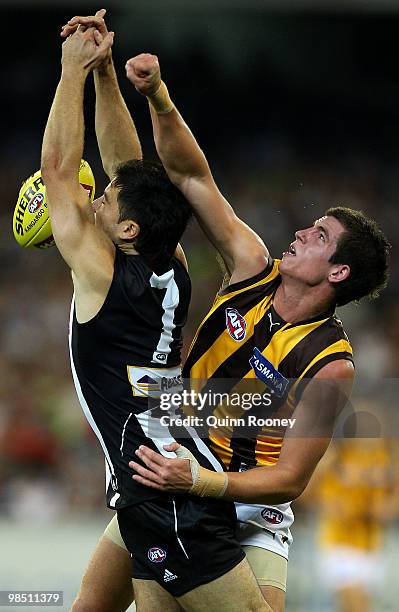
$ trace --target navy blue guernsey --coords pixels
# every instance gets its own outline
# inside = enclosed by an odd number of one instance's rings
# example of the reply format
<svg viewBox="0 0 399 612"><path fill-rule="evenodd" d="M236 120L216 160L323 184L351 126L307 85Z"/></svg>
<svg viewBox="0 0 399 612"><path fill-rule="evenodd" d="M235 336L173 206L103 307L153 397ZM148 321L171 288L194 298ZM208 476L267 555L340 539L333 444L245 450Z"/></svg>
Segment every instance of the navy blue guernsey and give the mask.
<svg viewBox="0 0 399 612"><path fill-rule="evenodd" d="M163 445L177 440L189 448L204 467L219 471L223 469L204 441L199 438L194 430L182 428L172 430L161 422L157 399L161 391L177 392L181 390L181 363L182 329L186 321L191 292L191 284L187 271L178 259L173 258L168 269L160 275L153 272L140 255L127 255L116 248L113 280L104 303L97 315L88 322L81 324L77 322L74 304L72 302L70 329L70 349L72 373L79 400L89 423L99 439L105 456L107 476L107 503L110 508L120 508L142 502L164 494L136 483L132 478L132 471L128 464L131 459L137 461L135 451L142 443L167 456L175 456L163 450Z"/></svg>

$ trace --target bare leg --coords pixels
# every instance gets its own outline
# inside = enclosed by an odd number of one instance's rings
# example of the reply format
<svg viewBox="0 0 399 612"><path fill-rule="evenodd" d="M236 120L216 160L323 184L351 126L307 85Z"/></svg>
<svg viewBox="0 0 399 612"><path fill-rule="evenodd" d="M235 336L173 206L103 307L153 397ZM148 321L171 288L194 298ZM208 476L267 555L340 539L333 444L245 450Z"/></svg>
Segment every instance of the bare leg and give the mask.
<svg viewBox="0 0 399 612"><path fill-rule="evenodd" d="M134 590L136 597L136 606L137 612L182 612L182 609L176 599L164 589L155 581L149 580L133 579Z"/></svg>
<svg viewBox="0 0 399 612"><path fill-rule="evenodd" d="M264 598L274 612L284 612L285 608L285 593L282 589L272 586L260 586L261 591Z"/></svg>
<svg viewBox="0 0 399 612"><path fill-rule="evenodd" d="M254 575L246 559L244 559L235 567L224 575L206 584L200 586L177 599L185 612L220 612L225 610L231 612L273 612L271 607L266 603L258 586Z"/></svg>
<svg viewBox="0 0 399 612"><path fill-rule="evenodd" d="M105 536L102 536L99 541L86 570L77 596L71 608L71 612L124 612L132 602L134 598L131 575L132 569L130 554L124 549L117 545Z"/></svg>

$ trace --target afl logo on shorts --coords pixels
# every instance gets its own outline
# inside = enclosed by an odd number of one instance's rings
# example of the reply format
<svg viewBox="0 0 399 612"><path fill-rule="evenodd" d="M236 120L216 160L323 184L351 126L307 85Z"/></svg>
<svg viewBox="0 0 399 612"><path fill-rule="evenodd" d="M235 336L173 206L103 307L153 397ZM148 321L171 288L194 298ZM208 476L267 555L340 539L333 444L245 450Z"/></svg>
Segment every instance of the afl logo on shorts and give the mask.
<svg viewBox="0 0 399 612"><path fill-rule="evenodd" d="M283 520L283 514L279 511L275 509L266 507L261 512L261 514L265 521L266 521L272 524L276 525L280 524Z"/></svg>
<svg viewBox="0 0 399 612"><path fill-rule="evenodd" d="M228 331L230 335L235 341L240 342L245 338L246 334L246 323L245 319L236 309L232 308L226 308L225 312L226 314L226 326Z"/></svg>
<svg viewBox="0 0 399 612"><path fill-rule="evenodd" d="M161 563L165 561L167 555L165 551L162 549L158 547L153 547L148 550L148 558L151 562L156 563Z"/></svg>
<svg viewBox="0 0 399 612"><path fill-rule="evenodd" d="M30 203L29 202L28 209L29 213L33 214L33 213L40 208L44 201L44 194L40 192L36 194L36 195Z"/></svg>

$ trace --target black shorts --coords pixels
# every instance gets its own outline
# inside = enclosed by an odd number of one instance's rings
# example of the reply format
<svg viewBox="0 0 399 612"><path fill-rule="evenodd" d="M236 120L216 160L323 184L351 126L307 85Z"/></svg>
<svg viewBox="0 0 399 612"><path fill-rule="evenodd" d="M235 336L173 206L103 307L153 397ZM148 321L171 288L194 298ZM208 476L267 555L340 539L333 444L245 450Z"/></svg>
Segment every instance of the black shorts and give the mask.
<svg viewBox="0 0 399 612"><path fill-rule="evenodd" d="M133 578L148 580L154 580L175 597L180 596L203 584L210 582L223 575L237 565L246 556L235 537L236 519L234 504L226 501L190 496L171 495L117 510L120 532L127 548L132 555L133 567Z"/></svg>

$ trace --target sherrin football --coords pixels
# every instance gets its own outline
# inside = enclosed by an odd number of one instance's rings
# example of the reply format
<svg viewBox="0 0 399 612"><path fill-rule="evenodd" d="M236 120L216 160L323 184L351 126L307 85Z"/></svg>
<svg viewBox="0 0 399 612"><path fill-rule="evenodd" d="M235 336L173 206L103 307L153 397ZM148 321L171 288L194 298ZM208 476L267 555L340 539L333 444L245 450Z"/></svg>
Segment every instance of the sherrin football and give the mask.
<svg viewBox="0 0 399 612"><path fill-rule="evenodd" d="M20 246L29 248L44 249L54 245L54 240L52 234L52 230L46 200L46 190L39 170L25 181L20 190L13 218L13 230L15 238ZM93 173L89 164L83 159L80 164L79 175L79 182L86 190L92 203L94 198L95 190L95 181Z"/></svg>

